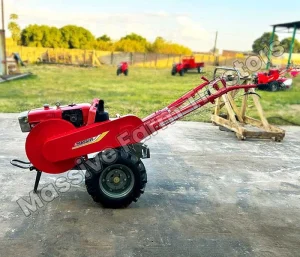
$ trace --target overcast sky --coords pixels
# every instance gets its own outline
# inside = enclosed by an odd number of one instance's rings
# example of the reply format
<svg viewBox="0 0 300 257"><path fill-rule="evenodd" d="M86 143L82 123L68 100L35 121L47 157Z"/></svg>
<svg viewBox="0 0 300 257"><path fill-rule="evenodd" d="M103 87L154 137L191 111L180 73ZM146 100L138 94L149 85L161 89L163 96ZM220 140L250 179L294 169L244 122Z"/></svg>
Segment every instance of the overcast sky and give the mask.
<svg viewBox="0 0 300 257"><path fill-rule="evenodd" d="M5 8L5 22L7 27L9 14L14 13L19 14L19 23L22 28L30 24L43 24L60 27L70 24L81 26L87 28L97 37L106 34L114 39L118 39L128 33L134 32L140 34L152 42L156 36L161 36L167 40L186 45L195 51L207 51L213 48L215 32L219 32L217 48L221 49L240 50L250 50L253 41L266 31L272 31L270 25L280 23L296 21L300 21L300 0L283 1L272 0L254 0L250 1L242 0L231 0L226 1L218 0L188 0L184 1L172 0L87 0L83 1L75 0L4 0ZM280 38L291 36L291 34L279 34Z"/></svg>

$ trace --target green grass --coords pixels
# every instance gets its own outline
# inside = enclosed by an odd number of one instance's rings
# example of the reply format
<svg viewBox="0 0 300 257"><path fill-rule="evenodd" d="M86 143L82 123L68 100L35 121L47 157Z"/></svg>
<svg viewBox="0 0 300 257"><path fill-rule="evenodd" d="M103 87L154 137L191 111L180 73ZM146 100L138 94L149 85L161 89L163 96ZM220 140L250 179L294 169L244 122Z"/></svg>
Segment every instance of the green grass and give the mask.
<svg viewBox="0 0 300 257"><path fill-rule="evenodd" d="M39 107L46 103L53 105L58 101L64 104L72 103L89 102L94 98L100 98L105 100L106 104L106 108L112 117L117 113L124 115L129 113L134 114L142 118L157 110L162 108L180 96L200 83L200 79L198 73L193 73L187 74L183 77L176 76L174 77L170 75L170 69L138 68L134 67L130 67L128 78L124 76L116 77L116 67L104 66L100 68L84 68L63 66L42 65L38 66L31 66L25 69L34 73L35 75L28 78L2 83L0 85L0 112L19 112ZM262 97L261 101L267 116L272 123L279 124L300 124L300 77L295 82L293 89L288 91L274 92L258 92ZM211 109L201 109L186 117L185 120L202 121L209 121ZM213 71L208 69L204 75L211 79ZM253 110L252 104L249 102L250 114L256 116Z"/></svg>

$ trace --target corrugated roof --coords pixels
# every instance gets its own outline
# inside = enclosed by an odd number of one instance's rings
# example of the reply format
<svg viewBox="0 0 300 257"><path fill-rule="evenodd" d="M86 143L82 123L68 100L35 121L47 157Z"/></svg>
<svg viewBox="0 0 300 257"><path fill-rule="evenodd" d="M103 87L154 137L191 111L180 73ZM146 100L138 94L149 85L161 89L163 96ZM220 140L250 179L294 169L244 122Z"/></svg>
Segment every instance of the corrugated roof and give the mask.
<svg viewBox="0 0 300 257"><path fill-rule="evenodd" d="M300 21L295 21L297 22L293 22L278 24L272 25L274 28L274 26L279 27L290 28L294 28L295 24L296 26L296 28L299 29L300 27Z"/></svg>

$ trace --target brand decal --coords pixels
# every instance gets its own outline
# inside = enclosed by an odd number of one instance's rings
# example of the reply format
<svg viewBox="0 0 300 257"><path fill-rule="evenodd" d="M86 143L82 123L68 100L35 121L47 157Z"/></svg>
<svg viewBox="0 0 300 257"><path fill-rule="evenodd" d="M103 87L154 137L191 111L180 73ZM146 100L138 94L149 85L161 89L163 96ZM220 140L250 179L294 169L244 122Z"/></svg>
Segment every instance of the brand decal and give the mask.
<svg viewBox="0 0 300 257"><path fill-rule="evenodd" d="M88 138L81 141L75 143L73 148L71 149L77 149L81 147L85 147L84 146L96 143L103 139L108 133L110 131L105 131L107 132L104 132L94 137Z"/></svg>

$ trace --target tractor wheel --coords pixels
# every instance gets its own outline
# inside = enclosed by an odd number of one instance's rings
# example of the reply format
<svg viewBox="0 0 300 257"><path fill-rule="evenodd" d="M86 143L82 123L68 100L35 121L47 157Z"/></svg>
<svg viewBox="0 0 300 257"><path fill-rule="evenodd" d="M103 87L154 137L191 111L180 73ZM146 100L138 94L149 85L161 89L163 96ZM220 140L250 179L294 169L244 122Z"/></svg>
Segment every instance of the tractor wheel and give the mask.
<svg viewBox="0 0 300 257"><path fill-rule="evenodd" d="M121 73L121 70L118 68L116 73L118 77Z"/></svg>
<svg viewBox="0 0 300 257"><path fill-rule="evenodd" d="M278 91L279 87L279 83L277 81L274 81L270 82L268 87L269 91L276 92L274 91Z"/></svg>
<svg viewBox="0 0 300 257"><path fill-rule="evenodd" d="M118 149L113 149L113 162L108 164L108 161L101 161L102 166L101 171L87 171L85 182L88 193L90 194L95 202L100 202L104 207L113 208L121 208L126 207L133 202L132 201L136 202L140 196L144 191L147 181L147 174L144 165L141 160L130 152L129 153ZM103 152L98 154L102 156Z"/></svg>
<svg viewBox="0 0 300 257"><path fill-rule="evenodd" d="M201 73L202 70L201 67L196 68L198 69L198 73Z"/></svg>
<svg viewBox="0 0 300 257"><path fill-rule="evenodd" d="M179 72L180 76L184 76L184 69L181 69Z"/></svg>
<svg viewBox="0 0 300 257"><path fill-rule="evenodd" d="M177 72L176 67L177 66L173 66L172 70L171 71L171 75L174 76L175 76Z"/></svg>
<svg viewBox="0 0 300 257"><path fill-rule="evenodd" d="M128 76L128 70L127 68L124 72L124 75L127 76Z"/></svg>
<svg viewBox="0 0 300 257"><path fill-rule="evenodd" d="M287 89L286 85L282 82L278 82L278 89L281 90L286 90Z"/></svg>

